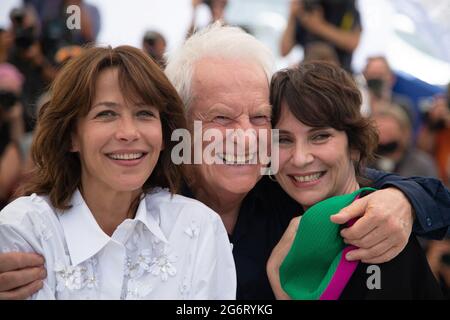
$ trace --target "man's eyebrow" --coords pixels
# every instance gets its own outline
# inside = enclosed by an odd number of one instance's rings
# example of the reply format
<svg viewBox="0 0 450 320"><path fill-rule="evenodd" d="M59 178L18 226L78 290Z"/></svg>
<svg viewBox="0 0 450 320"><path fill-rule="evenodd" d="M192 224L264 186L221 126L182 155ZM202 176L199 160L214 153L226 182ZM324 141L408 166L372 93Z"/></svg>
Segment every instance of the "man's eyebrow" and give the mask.
<svg viewBox="0 0 450 320"><path fill-rule="evenodd" d="M224 104L215 104L209 108L205 113L207 115L220 113L224 113L224 112L228 114L236 112L234 109Z"/></svg>
<svg viewBox="0 0 450 320"><path fill-rule="evenodd" d="M268 104L263 104L265 105L262 105L256 108L255 111L258 113L265 113L271 115L272 111L272 106Z"/></svg>

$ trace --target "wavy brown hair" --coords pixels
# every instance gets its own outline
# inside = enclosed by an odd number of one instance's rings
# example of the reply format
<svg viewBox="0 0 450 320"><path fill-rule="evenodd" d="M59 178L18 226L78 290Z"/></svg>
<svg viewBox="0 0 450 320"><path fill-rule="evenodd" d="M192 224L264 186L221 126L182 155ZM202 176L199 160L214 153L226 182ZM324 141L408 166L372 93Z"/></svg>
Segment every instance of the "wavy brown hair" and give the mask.
<svg viewBox="0 0 450 320"><path fill-rule="evenodd" d="M301 122L310 127L330 127L346 133L349 143L349 149L359 151L359 159L355 164L355 171L357 176L361 176L361 171L366 162L372 160L378 141L377 132L371 121L361 115L360 108L362 101L360 92L353 79L345 70L330 63L315 61L302 63L297 67L282 70L274 74L270 88L270 98L272 106L272 125L275 126L280 119L282 102L285 101L292 114Z"/></svg>
<svg viewBox="0 0 450 320"><path fill-rule="evenodd" d="M70 60L60 71L50 87L50 100L41 107L38 115L37 124L31 151L32 157L36 167L29 175L29 179L21 188L21 195L27 195L34 193L48 195L53 206L58 209L67 209L72 195L81 184L81 166L78 154L70 151L72 145L71 136L75 129L77 121L89 112L95 93L96 80L101 72L107 68L118 68L120 89L127 98L139 100L134 102L143 102L157 107L160 113L163 135L163 143L165 147L161 152L157 163L152 173L143 186L144 193L156 186L169 188L172 193L177 192L182 175L181 168L171 161L171 151L176 142L170 140L173 129L186 127L183 105L176 91L157 64L139 49L129 46L120 46L115 48L107 47L94 47L88 48L79 56Z"/></svg>

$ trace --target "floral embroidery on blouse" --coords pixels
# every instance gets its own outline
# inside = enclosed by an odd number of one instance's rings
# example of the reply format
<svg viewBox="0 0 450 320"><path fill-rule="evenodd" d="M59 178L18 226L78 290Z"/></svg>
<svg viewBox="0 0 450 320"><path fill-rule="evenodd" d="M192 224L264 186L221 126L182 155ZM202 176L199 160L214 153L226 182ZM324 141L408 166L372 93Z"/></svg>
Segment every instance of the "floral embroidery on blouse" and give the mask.
<svg viewBox="0 0 450 320"><path fill-rule="evenodd" d="M55 291L61 292L67 289L72 291L87 288L91 289L98 288L98 279L96 275L96 268L97 260L93 258L85 262L76 266L67 266L60 261L56 261L54 270L56 274L57 286Z"/></svg>
<svg viewBox="0 0 450 320"><path fill-rule="evenodd" d="M169 276L176 276L177 271L174 265L177 261L177 257L174 253L170 253L166 246L161 252L159 256L152 258L151 265L149 271L152 275L156 276L160 276L162 281L167 281Z"/></svg>
<svg viewBox="0 0 450 320"><path fill-rule="evenodd" d="M140 251L140 252L137 256L134 262L132 260L129 256L126 260L125 271L125 276L130 277L128 278L133 279L141 277L144 273L145 272L149 272L151 262L152 258L151 250L147 249L144 249Z"/></svg>
<svg viewBox="0 0 450 320"><path fill-rule="evenodd" d="M52 206L47 196L34 195L20 198L8 206L0 216L0 252L20 251L25 252L34 251L45 257L48 274L43 288L33 295L32 299L230 299L235 298L236 284L235 270L226 232L217 214L206 207L190 199L164 192L146 195L139 205L139 213L134 220L124 220L108 240L100 233L98 225L78 190L72 197L72 207L63 213ZM213 270L209 269L218 259L219 252L222 263ZM82 233L77 230L87 231Z"/></svg>

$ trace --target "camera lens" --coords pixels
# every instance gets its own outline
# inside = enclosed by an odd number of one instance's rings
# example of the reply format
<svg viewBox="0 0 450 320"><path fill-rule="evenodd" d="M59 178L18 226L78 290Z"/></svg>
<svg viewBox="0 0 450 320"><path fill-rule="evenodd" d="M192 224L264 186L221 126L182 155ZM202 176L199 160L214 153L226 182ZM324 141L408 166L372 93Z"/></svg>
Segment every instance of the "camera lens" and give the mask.
<svg viewBox="0 0 450 320"><path fill-rule="evenodd" d="M33 27L30 27L26 28L18 28L16 32L15 43L18 48L25 49L29 48L36 40L35 36L34 35L34 29Z"/></svg>
<svg viewBox="0 0 450 320"><path fill-rule="evenodd" d="M11 11L10 16L11 20L18 25L22 25L25 15L25 11L21 8L16 8Z"/></svg>

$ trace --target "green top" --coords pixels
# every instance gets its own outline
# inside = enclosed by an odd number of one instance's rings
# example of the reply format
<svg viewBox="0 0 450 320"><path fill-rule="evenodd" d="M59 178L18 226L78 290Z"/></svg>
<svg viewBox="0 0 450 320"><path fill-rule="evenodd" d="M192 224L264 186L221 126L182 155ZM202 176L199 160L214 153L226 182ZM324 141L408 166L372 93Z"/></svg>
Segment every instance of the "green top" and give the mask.
<svg viewBox="0 0 450 320"><path fill-rule="evenodd" d="M282 287L289 296L294 299L299 299L314 300L319 299L321 295L327 287L337 268L341 259L342 251L346 246L340 234L341 226L331 222L330 216L336 214L342 209L352 203L361 192L368 191L376 191L372 188L362 188L352 193L333 197L317 203L306 211L303 215L300 222L297 233L291 248L280 268L280 279Z"/></svg>

